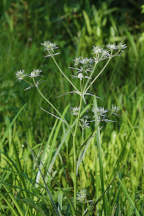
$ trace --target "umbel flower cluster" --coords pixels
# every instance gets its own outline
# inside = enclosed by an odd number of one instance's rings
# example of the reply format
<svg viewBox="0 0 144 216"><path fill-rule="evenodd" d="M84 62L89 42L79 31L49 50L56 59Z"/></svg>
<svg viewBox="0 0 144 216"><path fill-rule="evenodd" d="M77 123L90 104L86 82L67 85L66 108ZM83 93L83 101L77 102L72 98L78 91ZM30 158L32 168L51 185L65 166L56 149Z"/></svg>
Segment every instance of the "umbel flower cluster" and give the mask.
<svg viewBox="0 0 144 216"><path fill-rule="evenodd" d="M76 72L75 73L73 76L74 78L78 78L81 82L84 79L92 79L94 65L98 64L101 61L112 58L112 57L120 55L122 51L126 48L126 45L121 43L118 45L112 44L108 44L106 47L106 49L104 49L98 46L94 46L92 50L93 56L94 57L89 58L85 57L87 58L79 57L74 59L74 67L68 67L71 69ZM118 52L115 52L116 51Z"/></svg>
<svg viewBox="0 0 144 216"><path fill-rule="evenodd" d="M81 80L86 79L91 79L92 74L93 70L93 64L96 64L106 59L112 58L112 57L120 55L123 50L127 47L125 44L120 43L120 44L117 45L113 44L108 44L105 49L98 46L94 46L92 50L93 54L93 57L91 58L78 57L74 59L74 67L68 67L71 69L75 71L75 75L72 76L75 78L77 78ZM57 52L54 51L58 49L58 46L54 43L49 42L51 41L44 41L44 42L40 44L44 47L44 49L47 53L48 54L44 57L52 57L61 53ZM24 70L23 69L16 72L16 76L18 80L24 80L28 75L30 78L34 78L40 76L40 74L42 71L38 69L34 69L29 75L25 74ZM113 51L117 51L118 52L113 52Z"/></svg>
<svg viewBox="0 0 144 216"><path fill-rule="evenodd" d="M49 42L51 41L44 41L44 42L40 44L44 47L44 51L46 52L46 58L51 57L55 64L59 70L59 71L67 81L73 87L73 91L67 93L76 94L77 94L82 98L84 103L86 104L86 100L85 98L87 95L92 96L94 95L88 92L90 88L98 78L101 75L112 58L116 56L119 56L127 46L126 45L121 43L119 44L109 44L104 48L98 46L94 46L92 50L92 57L89 58L80 56L74 59L73 64L74 65L68 68L72 71L70 78L65 74L58 64L55 58L55 56L61 54L57 51L59 47L54 43ZM29 74L25 73L23 69L16 72L16 76L18 80L22 80L27 81L27 79L31 79L32 80L32 84L28 87L27 86L26 90L31 88L35 86L38 89L42 97L42 92L41 94L38 86L39 82L40 81L35 81L35 78L37 78L41 76L42 70L38 69L33 69L31 73ZM97 112L98 116L98 121L104 121L106 122L111 121L106 118L106 114L109 112L103 108L99 107L100 108L92 109L93 113ZM80 119L80 120L82 127L89 127L89 123L95 120L89 120L89 117L86 116ZM80 111L82 107L75 107L71 109L74 116L78 116ZM106 61L106 62L101 70L97 73L96 72L97 64L102 61ZM111 110L111 114L117 115L119 108L115 106L113 106ZM51 105L53 109L57 112L58 116L54 114L51 114L57 118L61 118L60 114L56 108L55 109L49 101L49 105ZM79 83L79 87L78 87L74 84L73 79L78 79ZM45 99L44 95L43 98Z"/></svg>
<svg viewBox="0 0 144 216"><path fill-rule="evenodd" d="M20 70L16 72L16 76L18 80L25 80L23 79L27 77L27 76L31 78L35 78L40 76L40 74L42 71L38 69L34 69L29 75L25 74L24 70Z"/></svg>
<svg viewBox="0 0 144 216"><path fill-rule="evenodd" d="M112 105L111 109L110 110L106 109L103 107L94 107L93 105L92 109L90 109L88 110L86 115L82 115L84 116L80 119L80 125L82 129L90 127L90 124L93 122L95 122L95 118L94 117L97 113L98 118L98 122L113 122L113 120L108 119L108 117L106 116L112 115L117 116L119 112L119 107L115 106ZM80 108L81 107L72 107L71 109L73 116L78 116Z"/></svg>

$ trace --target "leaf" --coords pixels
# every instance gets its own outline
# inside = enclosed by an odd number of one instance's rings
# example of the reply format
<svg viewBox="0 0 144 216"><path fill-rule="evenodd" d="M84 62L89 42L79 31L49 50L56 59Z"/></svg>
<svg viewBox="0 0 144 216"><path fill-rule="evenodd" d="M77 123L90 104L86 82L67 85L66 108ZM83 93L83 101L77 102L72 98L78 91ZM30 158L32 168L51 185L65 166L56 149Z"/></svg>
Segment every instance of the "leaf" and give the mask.
<svg viewBox="0 0 144 216"><path fill-rule="evenodd" d="M86 23L87 29L87 30L90 36L92 33L92 28L91 27L89 18L86 12L84 11L83 10L83 15Z"/></svg>

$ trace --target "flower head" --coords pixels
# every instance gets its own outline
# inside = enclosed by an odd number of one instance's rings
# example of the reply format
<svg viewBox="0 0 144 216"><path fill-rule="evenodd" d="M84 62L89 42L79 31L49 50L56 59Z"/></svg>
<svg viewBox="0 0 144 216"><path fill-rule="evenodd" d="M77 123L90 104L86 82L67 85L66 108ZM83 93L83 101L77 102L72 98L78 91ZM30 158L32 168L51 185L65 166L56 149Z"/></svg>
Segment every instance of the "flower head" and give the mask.
<svg viewBox="0 0 144 216"><path fill-rule="evenodd" d="M44 42L40 44L45 47L43 48L47 51L53 51L58 48L56 44L54 43L49 42L51 41L44 41Z"/></svg>
<svg viewBox="0 0 144 216"><path fill-rule="evenodd" d="M109 111L107 110L102 107L93 107L92 111L94 112L92 113L97 113L98 115L103 116Z"/></svg>
<svg viewBox="0 0 144 216"><path fill-rule="evenodd" d="M89 120L88 122L87 118L83 117L85 118L80 119L80 126L84 129L85 128L89 128Z"/></svg>
<svg viewBox="0 0 144 216"><path fill-rule="evenodd" d="M93 53L95 54L99 54L103 53L103 48L102 48L98 46L94 46L93 49Z"/></svg>
<svg viewBox="0 0 144 216"><path fill-rule="evenodd" d="M108 49L113 50L122 50L126 48L127 48L126 44L123 44L121 43L117 45L115 44L108 44L107 47Z"/></svg>
<svg viewBox="0 0 144 216"><path fill-rule="evenodd" d="M43 41L45 42L40 44L43 46L44 46L44 50L48 52L48 55L44 57L52 57L56 55L57 55L61 54L59 52L55 52L55 49L59 49L58 48L56 44L49 41Z"/></svg>
<svg viewBox="0 0 144 216"><path fill-rule="evenodd" d="M20 70L16 72L16 76L18 80L23 80L26 75L24 72L24 70Z"/></svg>
<svg viewBox="0 0 144 216"><path fill-rule="evenodd" d="M38 69L34 69L30 74L29 76L30 78L34 78L40 76L40 74L42 71Z"/></svg>
<svg viewBox="0 0 144 216"><path fill-rule="evenodd" d="M94 57L94 62L96 63L102 60L109 58L111 55L112 54L108 53L110 52L105 49L101 48L97 46L94 46L93 48L93 52L95 56L96 54L96 57Z"/></svg>
<svg viewBox="0 0 144 216"><path fill-rule="evenodd" d="M72 110L72 114L75 116L77 116L79 112L79 109L81 108L77 107L73 107Z"/></svg>
<svg viewBox="0 0 144 216"><path fill-rule="evenodd" d="M82 57L78 57L74 59L74 65L76 66L80 64L83 65L92 64L93 63L93 59L91 58L86 58L88 57L84 58Z"/></svg>

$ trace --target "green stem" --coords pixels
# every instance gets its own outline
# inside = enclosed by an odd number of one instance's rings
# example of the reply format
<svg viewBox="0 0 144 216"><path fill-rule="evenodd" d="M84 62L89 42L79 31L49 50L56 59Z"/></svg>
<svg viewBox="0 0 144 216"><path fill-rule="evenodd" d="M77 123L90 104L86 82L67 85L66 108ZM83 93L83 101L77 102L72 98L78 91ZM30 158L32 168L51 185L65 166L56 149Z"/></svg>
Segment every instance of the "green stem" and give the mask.
<svg viewBox="0 0 144 216"><path fill-rule="evenodd" d="M43 99L54 109L59 116L63 119L62 115L61 114L53 104L46 98L37 85L34 78L33 77L33 81L35 86L36 87L38 92ZM65 120L64 121L67 125L67 122Z"/></svg>
<svg viewBox="0 0 144 216"><path fill-rule="evenodd" d="M65 74L60 67L54 57L50 51L49 54L53 60L55 64L60 72L64 77L72 86L75 90L79 92L79 90L71 81Z"/></svg>
<svg viewBox="0 0 144 216"><path fill-rule="evenodd" d="M89 85L85 90L85 94L88 90L93 84L97 79L103 72L109 63L111 59L110 57L107 62L98 74L92 81Z"/></svg>
<svg viewBox="0 0 144 216"><path fill-rule="evenodd" d="M102 194L103 200L104 214L105 216L107 215L106 206L105 194L104 181L103 165L102 154L101 139L100 129L98 117L97 111L95 114L96 125L95 125L97 129L97 143L98 157L99 161L100 173L100 178L101 184ZM97 110L97 104L96 95L94 98L94 105Z"/></svg>
<svg viewBox="0 0 144 216"><path fill-rule="evenodd" d="M74 168L74 207L76 211L77 203L77 198L76 200L77 192L77 181L76 176L77 162L76 147L76 136L79 122L80 118L80 114L82 105L82 97L81 95L80 100L79 111L77 120L74 132L73 139L73 151L75 152L73 152Z"/></svg>

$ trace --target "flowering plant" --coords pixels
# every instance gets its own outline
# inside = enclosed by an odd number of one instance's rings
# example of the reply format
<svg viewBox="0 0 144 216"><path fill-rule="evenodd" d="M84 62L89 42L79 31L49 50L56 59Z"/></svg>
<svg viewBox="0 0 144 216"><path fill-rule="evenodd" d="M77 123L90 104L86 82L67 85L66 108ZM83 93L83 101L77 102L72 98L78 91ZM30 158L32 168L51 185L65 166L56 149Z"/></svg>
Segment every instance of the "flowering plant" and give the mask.
<svg viewBox="0 0 144 216"><path fill-rule="evenodd" d="M74 193L73 200L74 208L77 208L78 197L77 184L78 184L77 179L78 174L80 165L85 155L87 149L90 142L97 137L97 146L99 154L99 160L101 176L102 187L103 201L105 203L104 189L105 190L103 182L104 182L103 169L101 158L101 149L100 122L108 122L112 121L107 118L107 115L110 111L112 115L117 115L119 108L113 105L111 110L104 109L103 107L98 107L97 102L98 97L90 92L89 91L95 82L103 72L109 63L112 58L121 54L126 47L126 45L121 43L116 45L117 44L108 44L105 49L98 46L94 46L92 50L92 57L82 57L82 56L75 58L73 62L73 66L69 67L71 74L71 78L68 77L63 71L57 62L55 56L59 55L58 46L54 43L48 42L50 41L46 41L40 45L42 45L46 54L45 58L51 58L58 69L67 82L71 85L73 89L71 92L67 92L66 94L77 94L79 97L78 106L71 107L72 114L74 119L72 123L69 123L56 107L51 103L49 99L45 97L45 96L40 89L39 85L39 81L36 81L37 78L41 76L42 72L40 69L34 69L30 74L26 74L24 70L20 70L16 72L16 76L18 80L22 80L26 81L29 85L26 90L35 86L42 98L53 108L54 112L52 113L42 108L41 109L64 123L66 125L68 135L71 131L72 136L73 154L73 165L74 175L72 179L73 181L73 189ZM94 124L94 130L88 139L80 145L85 147L78 151L77 143L76 139L77 133L81 129L83 138L84 130L90 127L90 124ZM61 145L60 144L52 161L51 165L48 169L48 172L51 173L52 167L61 149ZM42 164L41 162L37 175L36 180L36 184L38 184L42 175ZM87 96L93 97L93 102L92 106L87 103ZM104 65L101 70L97 72L97 68L98 64L103 61ZM77 87L74 83L72 79L77 79L79 84Z"/></svg>

